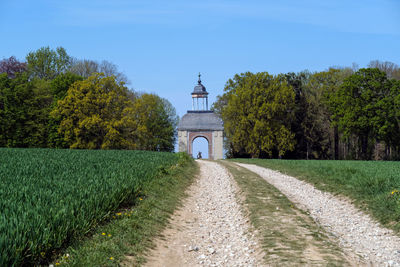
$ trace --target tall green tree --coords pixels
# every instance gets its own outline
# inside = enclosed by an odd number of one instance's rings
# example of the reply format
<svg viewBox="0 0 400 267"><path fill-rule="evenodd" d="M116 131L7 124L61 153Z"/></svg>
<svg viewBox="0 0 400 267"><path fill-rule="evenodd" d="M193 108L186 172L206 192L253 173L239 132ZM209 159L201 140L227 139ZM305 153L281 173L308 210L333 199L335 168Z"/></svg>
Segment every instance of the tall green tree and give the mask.
<svg viewBox="0 0 400 267"><path fill-rule="evenodd" d="M77 75L70 72L66 72L59 75L52 80L51 81L51 90L53 95L56 100L59 100L64 99L67 94L68 90L72 84L76 82L77 81L82 81L84 77Z"/></svg>
<svg viewBox="0 0 400 267"><path fill-rule="evenodd" d="M77 81L82 81L83 79L82 77L72 73L67 72L59 75L54 79L50 83L51 92L53 97L53 101L51 110L55 109L59 100L63 100L67 94L69 88ZM49 116L48 128L49 130L48 142L48 146L52 148L67 148L68 144L64 141L64 137L59 132L59 128L61 121L61 117L57 117Z"/></svg>
<svg viewBox="0 0 400 267"><path fill-rule="evenodd" d="M21 73L11 80L6 74L0 75L0 145L8 147L46 147L48 135L48 121L51 108L52 98L50 86L49 82L42 80L35 80L31 81L26 73Z"/></svg>
<svg viewBox="0 0 400 267"><path fill-rule="evenodd" d="M396 119L397 129L400 129L400 81L395 81L397 82L391 81L393 82L393 86L391 88L391 93L393 101L393 112ZM394 145L396 146L398 153L400 150L400 130L398 130L396 134L392 136L395 141Z"/></svg>
<svg viewBox="0 0 400 267"><path fill-rule="evenodd" d="M375 139L384 141L387 146L392 147L398 152L400 147L400 113L399 109L400 89L400 80L391 79L386 81L383 85L383 91L379 97L376 103L376 114L372 121L372 126L375 130L377 138Z"/></svg>
<svg viewBox="0 0 400 267"><path fill-rule="evenodd" d="M58 106L50 113L55 120L61 121L59 131L70 148L91 149L135 149L136 145L132 132L136 131L132 118L133 105L129 97L129 92L123 83L117 83L114 76L106 77L101 74L95 74L87 79L73 83L69 89L65 98L58 101Z"/></svg>
<svg viewBox="0 0 400 267"><path fill-rule="evenodd" d="M369 68L365 69L361 69L349 77L345 79L340 88L332 99L333 114L333 118L346 138L353 134L358 137L360 150L358 157L362 159L371 159L373 143L382 136L383 131L380 127L388 127L381 123L390 121L385 116L384 99L389 93L388 80L385 73L375 68Z"/></svg>
<svg viewBox="0 0 400 267"><path fill-rule="evenodd" d="M10 125L13 122L9 120L9 118L12 112L10 109L9 102L11 101L12 97L12 91L10 90L10 86L11 78L10 80L7 73L0 73L0 145L1 147L8 146L8 130L11 128Z"/></svg>
<svg viewBox="0 0 400 267"><path fill-rule="evenodd" d="M339 159L339 132L337 126L332 121L332 114L329 103L330 99L340 87L343 82L343 80L351 74L348 69L339 69L331 68L327 71L317 72L311 75L305 85L303 96L306 103L306 107L304 111L305 120L301 123L304 130L304 135L307 145L307 158L311 158L324 159L328 158Z"/></svg>
<svg viewBox="0 0 400 267"><path fill-rule="evenodd" d="M291 72L284 75L287 82L290 86L294 92L295 96L295 103L293 111L294 118L291 125L291 129L295 136L296 143L295 144L295 148L293 151L289 152L287 156L291 158L306 158L308 150L308 143L306 139L306 130L304 127L304 122L306 117L307 111L307 104L305 92L305 86L311 74L307 71L301 71L303 72L295 73Z"/></svg>
<svg viewBox="0 0 400 267"><path fill-rule="evenodd" d="M175 109L170 103L169 101L153 94L141 94L134 102L133 112L132 114L136 127L135 135L137 138L137 149L159 151L173 151L176 138L176 128L178 120Z"/></svg>
<svg viewBox="0 0 400 267"><path fill-rule="evenodd" d="M55 78L56 76L66 72L70 67L72 62L72 58L68 55L65 49L61 47L57 47L56 50L50 49L50 47L43 47L35 51L29 53L26 57L27 64L27 68L31 76L36 78L50 80Z"/></svg>
<svg viewBox="0 0 400 267"><path fill-rule="evenodd" d="M246 154L252 157L279 156L283 156L286 152L294 149L295 142L294 135L291 131L290 124L293 119L293 113L295 97L293 90L288 84L284 76L279 76L274 77L265 72L255 74L249 72L239 75L235 75L233 79L228 80L227 84L224 90L226 95L219 99L227 99L227 104L223 107L221 112L224 123L226 135L233 155L242 154Z"/></svg>

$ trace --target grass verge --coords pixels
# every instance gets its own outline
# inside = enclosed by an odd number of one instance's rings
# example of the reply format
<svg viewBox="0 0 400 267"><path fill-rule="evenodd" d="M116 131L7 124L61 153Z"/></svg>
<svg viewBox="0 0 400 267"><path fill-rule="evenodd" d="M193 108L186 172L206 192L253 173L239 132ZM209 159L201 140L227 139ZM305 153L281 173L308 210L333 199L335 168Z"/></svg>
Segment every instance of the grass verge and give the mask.
<svg viewBox="0 0 400 267"><path fill-rule="evenodd" d="M329 238L325 231L314 222L312 218L296 207L278 190L256 174L231 162L223 161L221 163L227 168L232 175L245 196L244 204L247 208L250 220L255 229L262 243L262 247L265 254L264 258L266 265L277 266L308 266L312 265L323 266L348 266L353 259L348 258L335 242Z"/></svg>
<svg viewBox="0 0 400 267"><path fill-rule="evenodd" d="M138 266L145 262L145 254L148 249L154 246L152 239L160 233L167 224L170 217L173 212L180 204L180 202L185 195L185 190L192 182L198 171L198 167L194 161L188 156L182 156L179 164L163 172L143 189L143 195L138 204L132 207L126 207L113 214L109 221L93 230L92 234L80 240L76 241L69 247L65 251L57 260L52 263L56 266L119 266L128 259L130 266Z"/></svg>
<svg viewBox="0 0 400 267"><path fill-rule="evenodd" d="M400 230L400 162L364 161L336 161L328 160L324 161L310 160L275 160L253 159L234 159L233 161L245 163L255 164L259 166L277 170L313 184L316 188L336 194L341 194L346 196L353 200L356 205L366 211L383 224L397 231Z"/></svg>

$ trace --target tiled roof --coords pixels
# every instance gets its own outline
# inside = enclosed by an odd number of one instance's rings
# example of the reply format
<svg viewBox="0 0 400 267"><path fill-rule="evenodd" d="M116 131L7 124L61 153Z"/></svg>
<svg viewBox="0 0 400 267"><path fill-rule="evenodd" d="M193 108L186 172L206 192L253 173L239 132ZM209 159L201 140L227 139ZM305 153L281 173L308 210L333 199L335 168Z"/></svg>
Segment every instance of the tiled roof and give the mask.
<svg viewBox="0 0 400 267"><path fill-rule="evenodd" d="M213 111L188 111L188 113L183 116L180 121L178 125L178 130L189 130L193 131L210 130L215 130L222 131L224 128L222 119L216 115Z"/></svg>

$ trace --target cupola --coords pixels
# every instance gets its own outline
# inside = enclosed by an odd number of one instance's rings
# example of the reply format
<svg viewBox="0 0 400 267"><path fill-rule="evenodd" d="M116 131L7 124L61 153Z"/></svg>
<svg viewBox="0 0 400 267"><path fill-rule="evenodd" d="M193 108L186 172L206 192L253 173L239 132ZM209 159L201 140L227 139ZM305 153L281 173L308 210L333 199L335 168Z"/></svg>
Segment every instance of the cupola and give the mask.
<svg viewBox="0 0 400 267"><path fill-rule="evenodd" d="M201 75L199 72L198 78L199 76L198 83L194 88L193 92L191 93L192 97L192 110L197 111L208 110L208 92L207 92L205 87L201 82Z"/></svg>

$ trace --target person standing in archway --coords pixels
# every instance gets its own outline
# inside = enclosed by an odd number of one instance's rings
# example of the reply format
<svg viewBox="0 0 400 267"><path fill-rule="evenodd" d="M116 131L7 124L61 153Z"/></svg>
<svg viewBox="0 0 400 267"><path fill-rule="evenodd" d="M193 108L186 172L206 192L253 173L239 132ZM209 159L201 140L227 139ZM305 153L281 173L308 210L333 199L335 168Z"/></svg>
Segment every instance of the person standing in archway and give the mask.
<svg viewBox="0 0 400 267"><path fill-rule="evenodd" d="M197 159L202 159L202 154L199 150L197 157Z"/></svg>

